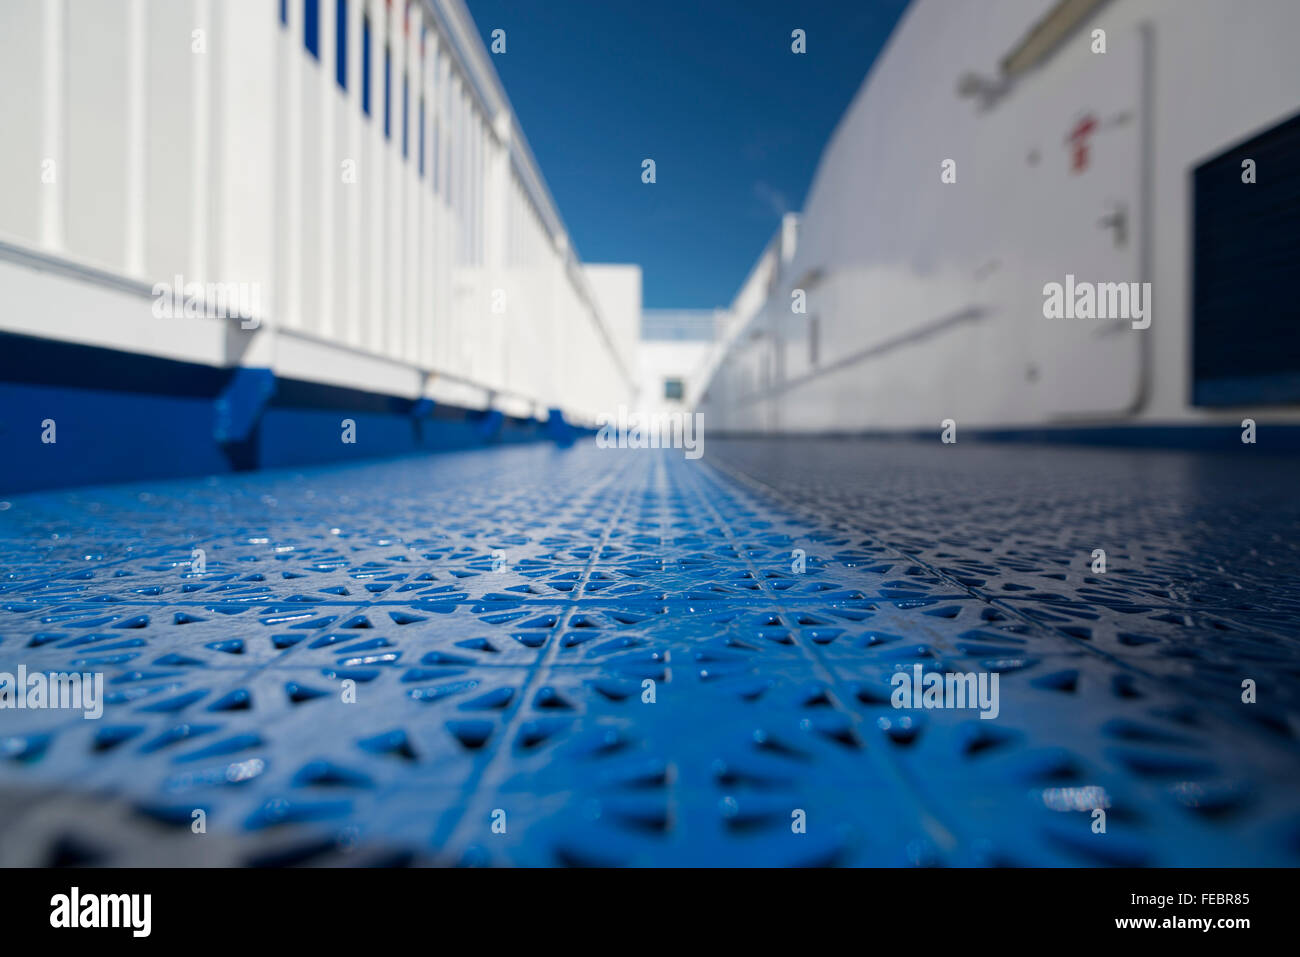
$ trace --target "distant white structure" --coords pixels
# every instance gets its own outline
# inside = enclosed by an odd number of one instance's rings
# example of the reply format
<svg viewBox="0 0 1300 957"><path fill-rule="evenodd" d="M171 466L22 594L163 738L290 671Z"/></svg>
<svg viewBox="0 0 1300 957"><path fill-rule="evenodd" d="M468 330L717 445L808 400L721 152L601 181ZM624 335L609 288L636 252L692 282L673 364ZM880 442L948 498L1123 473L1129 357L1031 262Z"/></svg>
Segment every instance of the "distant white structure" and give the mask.
<svg viewBox="0 0 1300 957"><path fill-rule="evenodd" d="M638 356L638 407L643 413L654 414L691 411L698 403L709 355L720 332L726 326L725 310L668 310L644 310L642 315Z"/></svg>

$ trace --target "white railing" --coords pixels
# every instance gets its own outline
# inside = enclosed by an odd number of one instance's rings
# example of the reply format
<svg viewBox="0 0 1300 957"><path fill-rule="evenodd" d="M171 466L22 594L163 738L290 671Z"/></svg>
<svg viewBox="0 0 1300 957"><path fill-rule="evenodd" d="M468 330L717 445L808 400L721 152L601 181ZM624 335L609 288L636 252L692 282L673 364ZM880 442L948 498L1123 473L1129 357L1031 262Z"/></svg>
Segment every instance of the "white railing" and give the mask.
<svg viewBox="0 0 1300 957"><path fill-rule="evenodd" d="M361 368L356 387L371 388L392 369L392 388L438 391L438 382L473 383L485 397L513 395L538 408L558 406L584 419L632 395L631 360L616 348L482 42L461 0L96 0L4 0L0 13L0 124L7 134L0 150L0 259L57 263L53 276L109 276L120 286L174 281L255 284L265 318L239 360L343 384ZM130 307L116 300L98 316L59 307L65 281L51 288L45 316L0 320L0 327L87 341L104 339L103 323ZM117 347L151 352L162 338L191 361L230 363L233 351L209 334L150 336L148 323L122 320Z"/></svg>

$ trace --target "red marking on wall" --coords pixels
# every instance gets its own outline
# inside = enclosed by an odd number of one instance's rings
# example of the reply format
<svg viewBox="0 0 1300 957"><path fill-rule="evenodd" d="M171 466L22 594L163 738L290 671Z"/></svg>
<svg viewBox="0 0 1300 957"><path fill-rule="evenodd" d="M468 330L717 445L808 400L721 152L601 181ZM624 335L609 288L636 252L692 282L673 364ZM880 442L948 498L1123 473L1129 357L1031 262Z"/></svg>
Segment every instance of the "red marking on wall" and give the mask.
<svg viewBox="0 0 1300 957"><path fill-rule="evenodd" d="M1067 141L1070 145L1071 151L1071 172L1080 173L1087 169L1090 158L1088 138L1097 130L1099 124L1095 116L1091 114L1085 114L1067 136Z"/></svg>

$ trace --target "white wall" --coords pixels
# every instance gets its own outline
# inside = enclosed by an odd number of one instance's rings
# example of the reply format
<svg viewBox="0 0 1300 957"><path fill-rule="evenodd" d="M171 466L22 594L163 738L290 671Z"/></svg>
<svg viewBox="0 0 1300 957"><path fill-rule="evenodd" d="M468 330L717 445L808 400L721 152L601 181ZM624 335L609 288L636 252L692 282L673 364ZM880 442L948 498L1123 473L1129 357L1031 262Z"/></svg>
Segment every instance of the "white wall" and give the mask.
<svg viewBox="0 0 1300 957"><path fill-rule="evenodd" d="M585 274L618 352L631 364L635 361L642 310L642 271L640 266L632 264L596 264L588 263L583 266Z"/></svg>
<svg viewBox="0 0 1300 957"><path fill-rule="evenodd" d="M1300 31L1300 5L1288 0L1128 0L1104 4L1044 63L1028 72L994 107L983 111L956 91L963 73L996 76L999 62L1054 4L1054 0L1001 0L968 4L919 0L911 6L826 147L804 210L797 250L709 385L709 410L715 427L802 431L937 427L942 418L985 426L1138 421L1239 421L1241 410L1218 412L1188 406L1190 355L1190 170L1208 158L1300 109L1300 61L1293 48ZM1151 281L1155 306L1150 329L1043 319L1043 286L1071 274L1092 281ZM1086 172L1071 170L1068 133L1089 112L1100 119ZM1128 240L1122 245L1098 222L1117 206L1127 212ZM807 285L808 315L791 314L790 289ZM1099 27L1107 32L1107 53L1090 51L1090 31ZM940 182L943 160L957 161L957 183ZM1295 418L1295 408L1257 411ZM815 327L820 361L811 361Z"/></svg>

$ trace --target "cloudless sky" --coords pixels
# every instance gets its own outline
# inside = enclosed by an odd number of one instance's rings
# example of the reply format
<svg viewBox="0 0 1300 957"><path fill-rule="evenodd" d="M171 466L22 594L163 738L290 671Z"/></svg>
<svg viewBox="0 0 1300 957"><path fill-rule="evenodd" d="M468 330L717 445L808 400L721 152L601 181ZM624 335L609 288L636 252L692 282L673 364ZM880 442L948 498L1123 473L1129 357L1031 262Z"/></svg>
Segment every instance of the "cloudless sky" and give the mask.
<svg viewBox="0 0 1300 957"><path fill-rule="evenodd" d="M908 2L903 0L465 0L489 49L494 28L506 30L506 52L492 58L580 257L587 262L630 262L642 265L646 308L714 307L728 304L778 225L781 212L801 209L822 149ZM640 182L644 158L656 160L656 184ZM806 31L807 53L791 53L792 30Z"/></svg>

